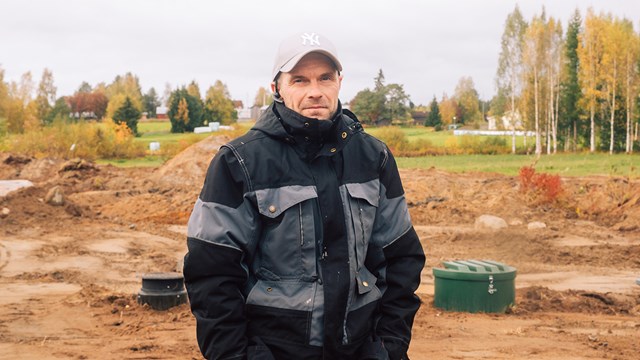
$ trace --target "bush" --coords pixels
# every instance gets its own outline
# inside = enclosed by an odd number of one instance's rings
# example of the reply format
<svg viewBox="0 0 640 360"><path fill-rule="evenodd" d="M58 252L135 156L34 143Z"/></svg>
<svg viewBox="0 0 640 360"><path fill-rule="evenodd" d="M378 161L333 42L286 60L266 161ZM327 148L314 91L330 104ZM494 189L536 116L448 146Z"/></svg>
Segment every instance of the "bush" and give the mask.
<svg viewBox="0 0 640 360"><path fill-rule="evenodd" d="M131 131L134 136L139 136L137 128L138 122L141 116L141 112L136 108L129 97L127 96L122 106L118 108L115 112L113 116L113 121L117 124L125 124Z"/></svg>
<svg viewBox="0 0 640 360"><path fill-rule="evenodd" d="M521 192L532 195L537 200L542 203L552 203L558 200L563 191L562 183L559 175L553 175L542 173L536 174L534 166L526 166L521 168L519 172L520 188Z"/></svg>
<svg viewBox="0 0 640 360"><path fill-rule="evenodd" d="M392 126L388 126L383 128L377 135L380 140L386 143L386 144L394 154L398 153L403 150L406 149L409 143L404 133L401 129Z"/></svg>
<svg viewBox="0 0 640 360"><path fill-rule="evenodd" d="M143 156L145 152L143 144L134 142L134 137L126 124L116 124L107 119L103 124L82 122L68 123L61 121L56 121L51 125L32 131L7 137L0 148L6 151L10 151L36 157L69 158L81 158L91 160L98 158L126 158Z"/></svg>
<svg viewBox="0 0 640 360"><path fill-rule="evenodd" d="M448 154L483 154L488 155L509 153L510 150L505 139L498 137L483 137L467 135L459 137L450 138L444 143Z"/></svg>

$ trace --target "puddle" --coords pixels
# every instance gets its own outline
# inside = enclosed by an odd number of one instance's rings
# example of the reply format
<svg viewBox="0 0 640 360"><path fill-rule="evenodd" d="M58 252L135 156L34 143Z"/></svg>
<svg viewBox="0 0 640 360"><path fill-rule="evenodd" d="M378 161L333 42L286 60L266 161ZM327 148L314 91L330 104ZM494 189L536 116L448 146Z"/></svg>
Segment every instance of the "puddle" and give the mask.
<svg viewBox="0 0 640 360"><path fill-rule="evenodd" d="M5 196L11 192L22 188L34 186L32 182L27 180L0 180L0 197Z"/></svg>
<svg viewBox="0 0 640 360"><path fill-rule="evenodd" d="M73 284L63 283L39 283L31 284L10 283L2 285L3 289L0 293L0 305L4 305L14 303L21 302L30 298L46 296L47 297L69 295L77 292L81 290L81 286Z"/></svg>

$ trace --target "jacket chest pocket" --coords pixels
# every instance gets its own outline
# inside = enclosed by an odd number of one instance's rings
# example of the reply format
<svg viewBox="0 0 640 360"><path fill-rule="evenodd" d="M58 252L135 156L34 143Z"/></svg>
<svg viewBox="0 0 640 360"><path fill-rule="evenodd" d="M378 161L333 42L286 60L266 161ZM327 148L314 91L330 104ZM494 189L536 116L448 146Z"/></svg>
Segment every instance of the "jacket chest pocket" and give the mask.
<svg viewBox="0 0 640 360"><path fill-rule="evenodd" d="M351 218L349 222L352 228L350 239L353 243L356 258L359 269L363 266L367 250L373 231L379 200L379 194L380 184L377 179L364 183L345 184L348 194L347 200L348 204L348 213Z"/></svg>
<svg viewBox="0 0 640 360"><path fill-rule="evenodd" d="M262 218L262 227L256 255L261 274L269 274L269 280L278 280L282 278L297 278L305 274L311 269L315 269L315 234L313 209L317 193L314 186L287 186L285 187L257 190L256 195L258 210Z"/></svg>

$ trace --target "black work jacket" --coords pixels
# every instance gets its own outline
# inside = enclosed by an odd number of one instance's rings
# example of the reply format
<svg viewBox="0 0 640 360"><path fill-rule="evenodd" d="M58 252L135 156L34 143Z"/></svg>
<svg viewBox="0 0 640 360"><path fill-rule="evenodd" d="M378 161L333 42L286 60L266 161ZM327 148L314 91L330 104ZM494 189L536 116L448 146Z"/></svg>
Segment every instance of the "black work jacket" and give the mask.
<svg viewBox="0 0 640 360"><path fill-rule="evenodd" d="M331 121L306 118L275 102L248 133L223 146L213 159L188 224L188 253L185 257L184 275L192 310L196 318L198 344L207 359L263 358L286 359L340 359L383 358L400 359L405 357L411 336L411 326L421 301L414 293L420 282L420 273L424 265L424 254L411 222L395 161L385 144L364 132L355 115L341 108Z"/></svg>

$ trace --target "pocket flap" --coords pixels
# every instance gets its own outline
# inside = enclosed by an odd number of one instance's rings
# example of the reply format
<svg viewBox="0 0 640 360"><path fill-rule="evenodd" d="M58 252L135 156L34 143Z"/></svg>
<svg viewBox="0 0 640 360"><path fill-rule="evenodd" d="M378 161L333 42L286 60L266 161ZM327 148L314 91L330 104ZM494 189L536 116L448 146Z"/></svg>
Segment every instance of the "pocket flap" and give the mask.
<svg viewBox="0 0 640 360"><path fill-rule="evenodd" d="M361 295L366 293L372 290L376 286L377 278L366 269L362 269L357 275L356 273L356 278L358 289L358 293Z"/></svg>
<svg viewBox="0 0 640 360"><path fill-rule="evenodd" d="M293 185L279 188L274 188L258 190L256 192L257 203L260 214L272 218L277 217L290 207L309 199L316 198L317 194L316 188L313 186L307 186Z"/></svg>
<svg viewBox="0 0 640 360"><path fill-rule="evenodd" d="M366 201L371 205L378 208L379 201L380 185L379 179L377 179L364 183L350 183L345 185L351 197L356 198L362 199Z"/></svg>

